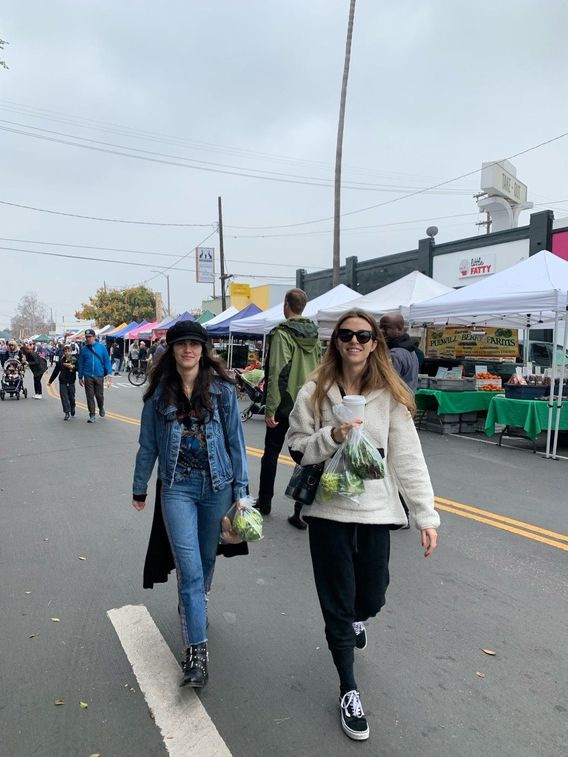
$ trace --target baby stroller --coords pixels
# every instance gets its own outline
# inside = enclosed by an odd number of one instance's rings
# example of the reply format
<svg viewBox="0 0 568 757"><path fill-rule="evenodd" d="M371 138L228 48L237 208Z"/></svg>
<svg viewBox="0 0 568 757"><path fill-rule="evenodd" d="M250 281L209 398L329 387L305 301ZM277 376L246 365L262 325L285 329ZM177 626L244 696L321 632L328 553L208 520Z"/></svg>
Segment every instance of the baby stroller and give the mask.
<svg viewBox="0 0 568 757"><path fill-rule="evenodd" d="M11 358L5 361L0 387L0 400L4 401L6 396L14 397L19 401L21 392L26 399L29 391L23 386L23 379L25 371L25 367L18 359Z"/></svg>
<svg viewBox="0 0 568 757"><path fill-rule="evenodd" d="M253 414L264 415L265 409L265 405L263 400L264 388L264 371L260 370L255 370L242 373L237 370L235 374L238 388L242 391L250 398L251 402L240 414L242 422L246 422Z"/></svg>

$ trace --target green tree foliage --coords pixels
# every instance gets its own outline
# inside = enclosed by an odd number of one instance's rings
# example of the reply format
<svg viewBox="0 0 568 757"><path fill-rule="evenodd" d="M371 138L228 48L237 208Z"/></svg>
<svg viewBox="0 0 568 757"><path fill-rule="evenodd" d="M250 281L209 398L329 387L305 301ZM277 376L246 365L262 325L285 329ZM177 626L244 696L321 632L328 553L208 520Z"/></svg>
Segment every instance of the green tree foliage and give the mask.
<svg viewBox="0 0 568 757"><path fill-rule="evenodd" d="M155 317L156 302L154 293L145 286L141 285L133 288L107 290L103 288L98 289L95 295L90 298L89 303L83 305L75 314L77 318L82 319L95 320L97 326L102 327L108 324L118 325L123 322L140 321L144 320L153 321Z"/></svg>
<svg viewBox="0 0 568 757"><path fill-rule="evenodd" d="M14 336L20 338L26 338L39 333L46 333L49 329L47 321L47 307L39 301L36 293L30 292L21 298L16 309L16 314L11 320L11 331Z"/></svg>

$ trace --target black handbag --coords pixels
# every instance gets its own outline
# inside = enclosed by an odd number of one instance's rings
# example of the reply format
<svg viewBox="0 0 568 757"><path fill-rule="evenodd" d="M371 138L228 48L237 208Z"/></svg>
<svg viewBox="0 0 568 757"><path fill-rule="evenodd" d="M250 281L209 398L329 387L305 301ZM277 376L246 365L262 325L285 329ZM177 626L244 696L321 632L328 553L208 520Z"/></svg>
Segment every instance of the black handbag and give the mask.
<svg viewBox="0 0 568 757"><path fill-rule="evenodd" d="M289 483L284 494L291 499L303 505L310 505L313 503L320 479L324 469L324 463L319 464L303 465L296 465Z"/></svg>

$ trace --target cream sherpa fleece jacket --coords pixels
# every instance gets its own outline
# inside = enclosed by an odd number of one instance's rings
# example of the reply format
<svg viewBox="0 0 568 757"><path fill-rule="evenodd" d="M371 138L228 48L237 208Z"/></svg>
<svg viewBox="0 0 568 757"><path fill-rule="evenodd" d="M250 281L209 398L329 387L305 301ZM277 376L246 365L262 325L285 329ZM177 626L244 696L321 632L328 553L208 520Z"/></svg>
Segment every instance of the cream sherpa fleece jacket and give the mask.
<svg viewBox="0 0 568 757"><path fill-rule="evenodd" d="M413 515L417 529L438 528L441 519L434 507L434 494L417 432L410 414L406 407L394 400L387 389L379 389L366 394L366 401L364 429L377 447L385 450L385 478L381 480L365 481L365 490L357 503L341 495L329 502L321 502L316 495L313 505L304 509L304 514L342 522L405 525L406 517L398 495L399 490ZM310 399L316 384L310 380L300 391L289 419L288 443L290 448L303 454L302 464L312 464L330 460L338 447L331 437L331 428L338 423L332 412L333 405L341 404L342 398L337 384L331 387L324 402L322 419L316 417Z"/></svg>

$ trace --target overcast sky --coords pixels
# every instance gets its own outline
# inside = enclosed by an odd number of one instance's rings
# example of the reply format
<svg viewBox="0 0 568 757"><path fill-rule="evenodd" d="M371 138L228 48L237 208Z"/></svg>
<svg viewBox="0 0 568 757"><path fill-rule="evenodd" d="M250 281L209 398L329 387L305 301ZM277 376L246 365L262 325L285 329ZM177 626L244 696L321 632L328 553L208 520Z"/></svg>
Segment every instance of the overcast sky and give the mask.
<svg viewBox="0 0 568 757"><path fill-rule="evenodd" d="M4 0L0 9L0 38L10 41L3 54L10 70L0 70L0 201L87 216L196 226L153 226L84 220L0 205L0 248L0 265L0 327L7 325L22 294L33 290L59 319L71 320L76 309L101 286L132 286L144 281L165 294L165 277L152 272L169 267L183 254L189 256L170 272L172 310L194 307L211 294L211 285L195 284L193 248L216 229L218 195L223 196L227 269L241 282L294 284L296 267L327 268L331 265L332 221L333 209L333 165L349 0L189 0L155 3L144 0L51 0ZM400 196L480 168L482 161L501 159L568 131L568 101L566 97L568 3L564 0L504 0L473 3L463 0L357 0L345 130L342 210L347 213L391 200L387 205L343 217L342 261L351 254L365 259L414 248L431 222L439 226L438 242L479 234L474 193L479 189L479 174L455 181L441 190L399 200ZM568 137L513 159L536 210L551 206L558 217L568 215ZM124 263L97 262L23 253L21 249L116 260ZM215 232L204 244L219 249ZM137 252L80 249L80 245Z"/></svg>

